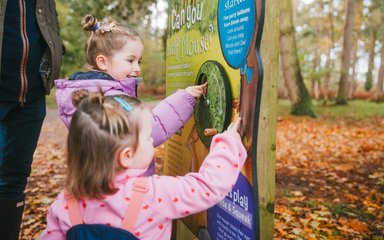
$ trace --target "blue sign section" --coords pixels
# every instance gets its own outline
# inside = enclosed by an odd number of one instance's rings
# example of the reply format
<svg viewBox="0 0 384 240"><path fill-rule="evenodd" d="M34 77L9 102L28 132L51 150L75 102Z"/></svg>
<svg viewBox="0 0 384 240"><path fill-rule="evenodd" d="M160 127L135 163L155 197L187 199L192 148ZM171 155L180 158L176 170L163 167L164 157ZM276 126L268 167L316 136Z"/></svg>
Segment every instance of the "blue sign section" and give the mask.
<svg viewBox="0 0 384 240"><path fill-rule="evenodd" d="M218 13L218 24L221 47L224 57L229 65L235 69L239 68L242 75L245 73L249 84L253 74L253 69L248 67L247 66L246 60L252 41L255 29L255 23L256 9L254 0L219 0Z"/></svg>
<svg viewBox="0 0 384 240"><path fill-rule="evenodd" d="M207 211L208 230L212 239L223 239L236 240L240 239L245 240L255 240L254 227L254 206L253 189L248 181L241 173L234 187L227 195L224 200Z"/></svg>

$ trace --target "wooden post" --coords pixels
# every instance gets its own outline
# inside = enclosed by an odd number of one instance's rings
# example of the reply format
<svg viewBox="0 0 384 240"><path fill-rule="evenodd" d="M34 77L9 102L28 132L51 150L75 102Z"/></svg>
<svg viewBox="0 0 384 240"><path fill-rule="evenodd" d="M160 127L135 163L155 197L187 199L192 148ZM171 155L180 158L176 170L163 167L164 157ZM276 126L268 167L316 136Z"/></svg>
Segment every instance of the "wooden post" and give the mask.
<svg viewBox="0 0 384 240"><path fill-rule="evenodd" d="M260 203L259 207L260 217L260 239L265 240L273 239L274 221L275 178L276 139L277 95L277 82L279 75L279 0L267 0L265 9L264 31L260 49L264 68L264 80L261 100L259 124L258 149L257 160L258 158L258 172L259 194Z"/></svg>

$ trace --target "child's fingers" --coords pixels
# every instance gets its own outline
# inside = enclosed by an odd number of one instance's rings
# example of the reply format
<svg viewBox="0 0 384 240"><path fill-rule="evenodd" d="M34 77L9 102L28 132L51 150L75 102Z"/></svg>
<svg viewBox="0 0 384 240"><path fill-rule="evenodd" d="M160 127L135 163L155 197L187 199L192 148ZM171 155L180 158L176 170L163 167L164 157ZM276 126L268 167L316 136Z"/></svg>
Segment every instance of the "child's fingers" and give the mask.
<svg viewBox="0 0 384 240"><path fill-rule="evenodd" d="M200 88L203 94L205 94L207 91L207 82L202 85L199 85L202 87Z"/></svg>
<svg viewBox="0 0 384 240"><path fill-rule="evenodd" d="M203 85L197 85L196 88L200 90L204 90L205 88L205 84L201 84Z"/></svg>
<svg viewBox="0 0 384 240"><path fill-rule="evenodd" d="M238 131L241 121L241 120L240 116L239 118L237 118L235 122L232 122L230 126L232 126L230 127L236 131Z"/></svg>
<svg viewBox="0 0 384 240"><path fill-rule="evenodd" d="M208 83L204 83L204 84L197 86L196 91L197 89L198 93L200 96L206 93L206 84Z"/></svg>
<svg viewBox="0 0 384 240"><path fill-rule="evenodd" d="M238 131L240 125L241 119L242 118L238 118L237 120L231 123L228 127L226 131L224 131L224 134L228 134L228 135L241 141L241 137Z"/></svg>
<svg viewBox="0 0 384 240"><path fill-rule="evenodd" d="M196 98L200 98L202 95L206 93L207 89L207 81L206 83L199 85L190 86L185 89L188 92Z"/></svg>

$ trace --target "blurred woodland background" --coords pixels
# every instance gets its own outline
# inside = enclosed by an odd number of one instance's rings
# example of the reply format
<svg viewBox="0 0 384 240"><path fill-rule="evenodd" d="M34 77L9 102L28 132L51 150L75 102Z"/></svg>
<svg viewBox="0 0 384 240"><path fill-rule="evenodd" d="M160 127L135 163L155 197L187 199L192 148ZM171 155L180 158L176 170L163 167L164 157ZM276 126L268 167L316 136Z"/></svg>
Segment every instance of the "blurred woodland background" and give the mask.
<svg viewBox="0 0 384 240"><path fill-rule="evenodd" d="M165 94L165 62L164 51L165 41L164 37L166 22L166 9L167 2L154 0L118 0L114 1L108 0L92 0L88 1L80 0L57 0L56 2L61 28L61 34L66 50L63 60L61 76L65 78L77 71L85 70L84 49L85 44L90 32L83 31L81 21L86 14L91 14L98 18L99 21L106 17L110 17L119 22L124 23L136 29L142 36L145 42L145 50L141 67L142 69L145 85L150 86L152 90L146 95L152 95ZM155 24L163 22L161 27Z"/></svg>
<svg viewBox="0 0 384 240"><path fill-rule="evenodd" d="M275 10L280 12L280 40L280 60L279 98L290 99L292 114L315 116L313 105L347 104L349 100L360 99L379 102L383 102L384 53L384 1L380 0L287 0L280 3L280 9ZM61 25L61 33L66 49L62 71L62 77L67 77L73 72L84 69L84 45L89 33L82 30L81 21L84 15L91 13L100 20L106 17L111 17L135 28L140 32L145 40L145 52L143 58L142 69L144 81L147 91L144 95L164 95L165 73L165 58L164 53L167 22L167 0L92 0L88 1L78 0L57 0L58 13Z"/></svg>

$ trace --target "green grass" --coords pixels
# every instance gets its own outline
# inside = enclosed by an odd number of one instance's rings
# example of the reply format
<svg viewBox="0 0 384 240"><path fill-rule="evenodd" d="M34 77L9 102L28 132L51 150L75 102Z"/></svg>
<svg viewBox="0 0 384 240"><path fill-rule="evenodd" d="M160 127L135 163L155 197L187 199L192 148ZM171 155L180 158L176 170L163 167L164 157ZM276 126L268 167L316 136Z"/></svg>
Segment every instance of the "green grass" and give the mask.
<svg viewBox="0 0 384 240"><path fill-rule="evenodd" d="M361 119L362 118L371 117L375 116L384 117L384 103L378 103L362 100L350 100L347 105L337 105L336 106L334 102L330 102L324 106L321 101L311 100L314 106L314 110L317 116L334 117L345 117ZM278 116L290 115L289 114L291 110L291 105L289 100L283 99L278 99Z"/></svg>

